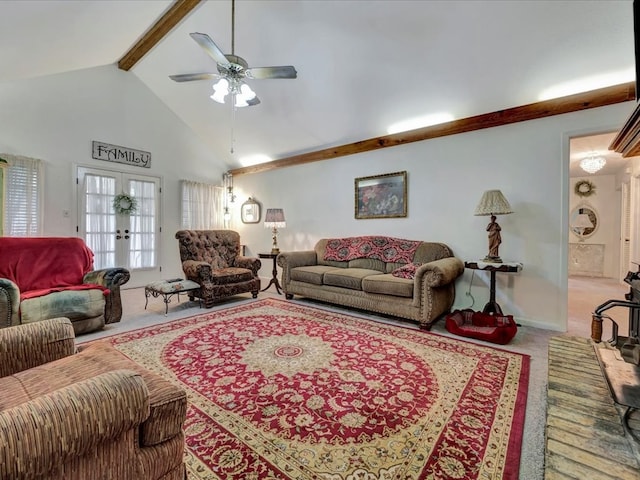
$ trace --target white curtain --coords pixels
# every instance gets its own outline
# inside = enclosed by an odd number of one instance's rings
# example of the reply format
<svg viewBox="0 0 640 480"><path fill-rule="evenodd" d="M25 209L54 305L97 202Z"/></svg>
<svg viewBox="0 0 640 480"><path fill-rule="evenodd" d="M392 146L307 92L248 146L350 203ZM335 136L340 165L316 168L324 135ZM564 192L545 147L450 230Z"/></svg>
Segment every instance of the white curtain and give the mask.
<svg viewBox="0 0 640 480"><path fill-rule="evenodd" d="M116 217L112 207L112 202L116 192L116 177L109 175L96 175L88 173L83 175L83 192L84 208L81 207L81 214L84 218L85 226L85 241L94 254L94 268L99 269L116 266L116 247L114 237L116 229Z"/></svg>
<svg viewBox="0 0 640 480"><path fill-rule="evenodd" d="M25 237L34 236L41 236L43 231L43 204L44 166L42 160L31 158L1 153L0 157L7 160L9 166L5 171L6 176L5 189L4 220L4 227L3 232L5 236Z"/></svg>
<svg viewBox="0 0 640 480"><path fill-rule="evenodd" d="M214 229L225 229L225 224L224 219L225 199L224 188L219 186L184 180L181 183L182 207L182 229L201 229L205 230Z"/></svg>

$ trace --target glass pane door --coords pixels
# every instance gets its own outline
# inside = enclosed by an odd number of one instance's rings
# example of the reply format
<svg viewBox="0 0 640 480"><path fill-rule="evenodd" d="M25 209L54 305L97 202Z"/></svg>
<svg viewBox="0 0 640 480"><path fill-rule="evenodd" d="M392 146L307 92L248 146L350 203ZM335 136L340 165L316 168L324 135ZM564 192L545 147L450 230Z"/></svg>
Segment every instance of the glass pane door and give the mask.
<svg viewBox="0 0 640 480"><path fill-rule="evenodd" d="M94 253L94 268L123 267L131 271L131 279L127 286L139 286L160 278L158 261L159 231L160 179L156 177L142 176L107 170L78 167L78 206L79 218L78 232ZM119 193L125 193L135 198L137 206L132 214L117 214L113 207L113 200Z"/></svg>

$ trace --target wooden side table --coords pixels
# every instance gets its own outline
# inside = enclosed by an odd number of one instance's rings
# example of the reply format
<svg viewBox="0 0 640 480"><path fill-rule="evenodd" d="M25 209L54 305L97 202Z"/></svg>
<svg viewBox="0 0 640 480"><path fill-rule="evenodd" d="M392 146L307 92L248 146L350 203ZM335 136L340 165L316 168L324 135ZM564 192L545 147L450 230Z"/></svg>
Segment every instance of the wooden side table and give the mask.
<svg viewBox="0 0 640 480"><path fill-rule="evenodd" d="M495 299L496 289L496 272L516 273L522 270L524 264L516 262L491 263L479 260L475 261L465 262L465 267L470 269L488 271L490 272L490 299L483 309L483 313L503 315L503 313L501 308Z"/></svg>
<svg viewBox="0 0 640 480"><path fill-rule="evenodd" d="M265 291L272 285L274 285L278 294L281 294L281 287L277 278L277 273L278 275L276 260L279 253L258 253L259 258L268 258L273 259L273 263L272 278L267 286L260 291Z"/></svg>

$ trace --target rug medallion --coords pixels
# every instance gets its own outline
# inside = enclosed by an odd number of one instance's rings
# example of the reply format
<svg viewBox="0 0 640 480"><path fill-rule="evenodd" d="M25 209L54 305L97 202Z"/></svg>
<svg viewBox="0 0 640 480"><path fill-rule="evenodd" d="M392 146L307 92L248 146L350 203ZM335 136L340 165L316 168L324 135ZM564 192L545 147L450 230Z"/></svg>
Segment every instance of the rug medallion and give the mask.
<svg viewBox="0 0 640 480"><path fill-rule="evenodd" d="M185 426L189 479L315 479L338 480L409 479L517 479L530 359L525 356L413 329L399 327L275 299L266 299L112 337L110 341L129 357L186 389L190 405Z"/></svg>

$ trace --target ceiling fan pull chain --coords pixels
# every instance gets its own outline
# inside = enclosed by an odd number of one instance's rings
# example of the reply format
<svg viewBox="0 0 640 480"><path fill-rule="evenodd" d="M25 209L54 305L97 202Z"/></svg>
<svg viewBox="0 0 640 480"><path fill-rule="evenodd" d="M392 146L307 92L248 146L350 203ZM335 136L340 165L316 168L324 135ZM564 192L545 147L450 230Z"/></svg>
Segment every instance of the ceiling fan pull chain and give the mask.
<svg viewBox="0 0 640 480"><path fill-rule="evenodd" d="M231 134L230 145L231 143L230 149L230 153L233 154L234 152L235 137L234 132L235 118L236 114L235 97L235 93L231 93L231 106L232 110L231 119L231 128L230 130Z"/></svg>

